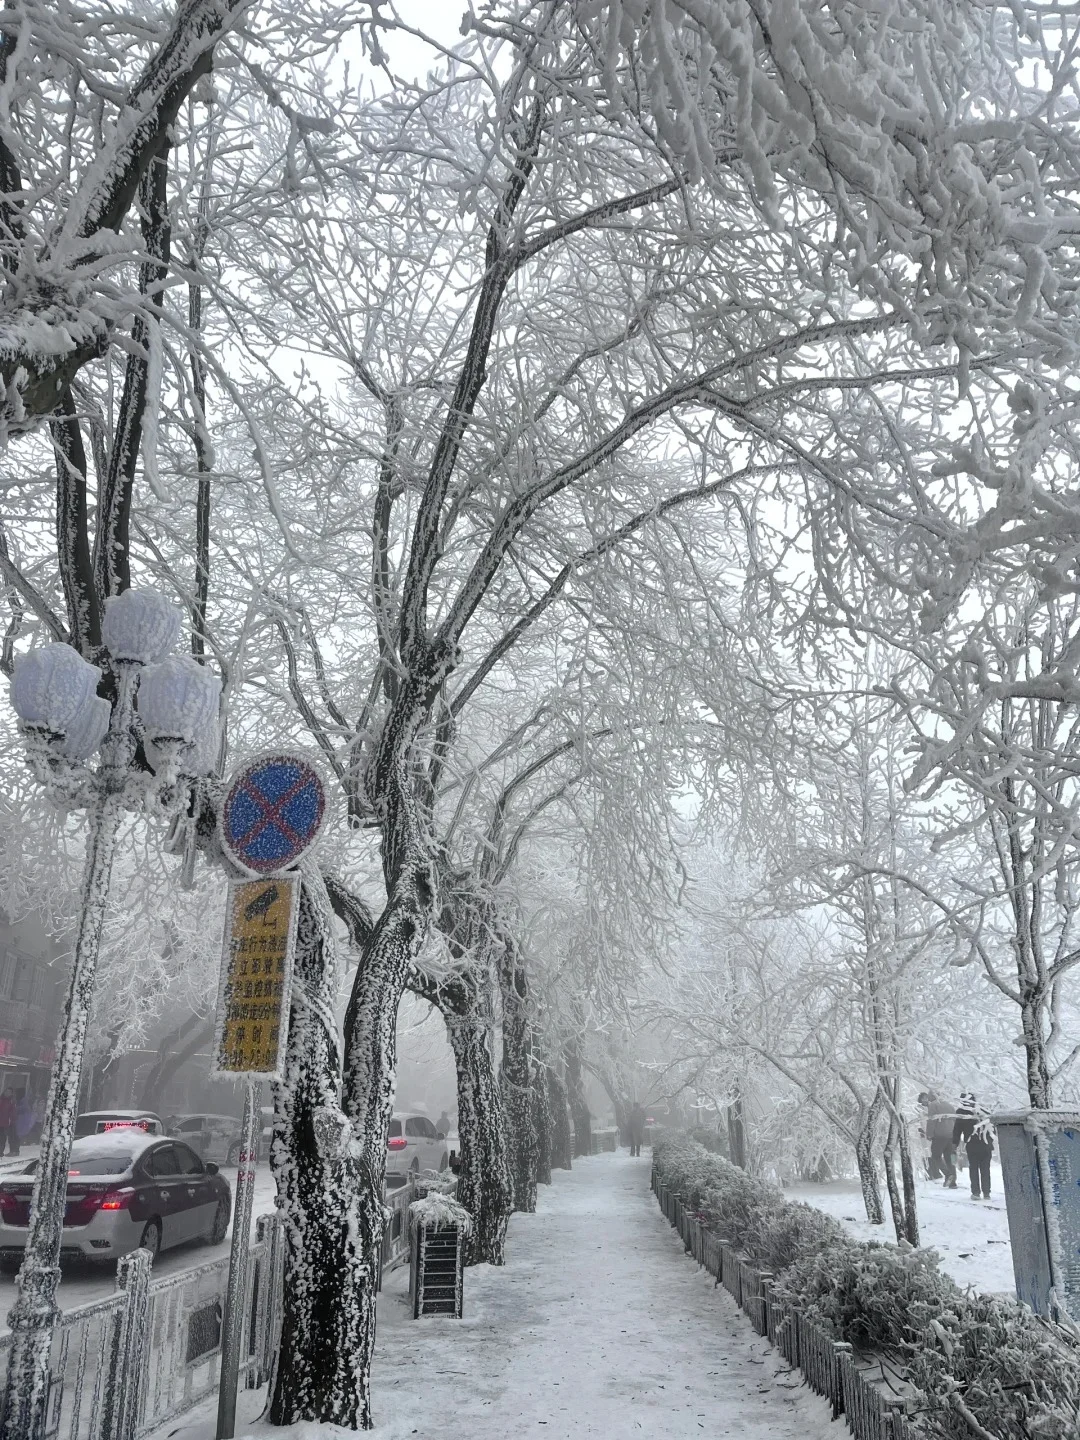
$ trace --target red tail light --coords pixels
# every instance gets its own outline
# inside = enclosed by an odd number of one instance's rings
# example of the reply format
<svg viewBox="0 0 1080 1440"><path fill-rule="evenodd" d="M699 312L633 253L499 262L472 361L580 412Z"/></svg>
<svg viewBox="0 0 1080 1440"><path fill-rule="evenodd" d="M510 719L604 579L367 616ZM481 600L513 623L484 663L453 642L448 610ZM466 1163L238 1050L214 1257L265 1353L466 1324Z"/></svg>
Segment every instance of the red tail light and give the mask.
<svg viewBox="0 0 1080 1440"><path fill-rule="evenodd" d="M0 1187L0 1217L6 1221L14 1219L20 1207L20 1201L18 1196L12 1192Z"/></svg>
<svg viewBox="0 0 1080 1440"><path fill-rule="evenodd" d="M135 1195L134 1187L125 1187L113 1189L103 1188L74 1192L68 1188L64 1223L66 1227L80 1227L88 1224L99 1210L116 1211L128 1208Z"/></svg>
<svg viewBox="0 0 1080 1440"><path fill-rule="evenodd" d="M102 1197L100 1208L106 1211L116 1211L128 1208L133 1200L135 1193L134 1188L126 1188L111 1192Z"/></svg>
<svg viewBox="0 0 1080 1440"><path fill-rule="evenodd" d="M407 1142L404 1137L393 1137L388 1140L388 1149L394 1151L399 1151L406 1148Z"/></svg>

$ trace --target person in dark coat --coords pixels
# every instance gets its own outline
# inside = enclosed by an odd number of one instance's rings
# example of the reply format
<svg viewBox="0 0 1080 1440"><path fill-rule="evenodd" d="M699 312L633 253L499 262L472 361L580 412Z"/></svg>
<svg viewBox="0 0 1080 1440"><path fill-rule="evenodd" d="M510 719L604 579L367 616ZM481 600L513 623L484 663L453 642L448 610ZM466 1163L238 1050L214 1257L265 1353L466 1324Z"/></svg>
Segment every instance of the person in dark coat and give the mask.
<svg viewBox="0 0 1080 1440"><path fill-rule="evenodd" d="M990 1199L990 1162L994 1148L993 1128L988 1115L978 1113L975 1094L963 1091L960 1098L953 1134L953 1143L958 1146L963 1141L967 1152L972 1198Z"/></svg>
<svg viewBox="0 0 1080 1440"><path fill-rule="evenodd" d="M925 1133L931 1148L930 1156L929 1179L944 1177L944 1188L957 1188L955 1157L956 1146L953 1138L953 1134L957 1111L951 1103L943 1099L934 1091L920 1093L919 1101L927 1107Z"/></svg>
<svg viewBox="0 0 1080 1440"><path fill-rule="evenodd" d="M630 1146L631 1156L640 1156L644 1135L644 1131L646 1118L645 1111L639 1103L635 1102L630 1112L627 1127Z"/></svg>
<svg viewBox="0 0 1080 1440"><path fill-rule="evenodd" d="M19 1155L19 1142L17 1126L17 1099L13 1086L7 1085L0 1097L0 1155L3 1154L5 1142L12 1155Z"/></svg>

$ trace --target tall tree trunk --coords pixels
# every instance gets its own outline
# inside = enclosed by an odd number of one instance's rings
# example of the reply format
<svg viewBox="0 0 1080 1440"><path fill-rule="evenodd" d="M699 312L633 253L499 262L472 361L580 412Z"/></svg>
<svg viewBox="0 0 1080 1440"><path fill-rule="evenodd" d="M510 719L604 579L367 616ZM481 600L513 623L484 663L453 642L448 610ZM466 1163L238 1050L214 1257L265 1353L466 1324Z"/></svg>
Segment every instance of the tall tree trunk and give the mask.
<svg viewBox="0 0 1080 1440"><path fill-rule="evenodd" d="M326 1118L345 1128L338 1100L341 1061L334 1010L337 997L338 971L332 919L320 876L305 867L300 903L294 962L294 996L291 1009L284 1085L275 1087L275 1126L271 1157L285 1229L285 1271L283 1324L269 1418L274 1425L329 1418L328 1409L344 1415L362 1408L357 1402L365 1392L356 1374L340 1377L341 1356L333 1349L345 1318L353 1314L348 1302L372 1257L359 1252L348 1227L355 1182L327 1134Z"/></svg>
<svg viewBox="0 0 1080 1440"><path fill-rule="evenodd" d="M294 1273L286 1272L286 1292L295 1284L301 1295L290 1302L298 1314L282 1342L270 1418L275 1425L314 1420L355 1429L371 1428L370 1379L385 1215L382 1201L388 1133L394 1095L397 1011L408 974L430 926L435 892L419 802L410 792L405 739L386 763L379 778L385 818L383 846L388 900L360 956L345 1019L345 1068L340 1109L324 1070L312 1077L319 1106L305 1106L291 1127L289 1165L300 1159L290 1186L303 1197L296 1208L311 1233L295 1235ZM307 1006L312 1026L331 1033L336 991L328 990ZM319 912L332 945L329 903L320 875L314 872L322 902Z"/></svg>
<svg viewBox="0 0 1080 1440"><path fill-rule="evenodd" d="M530 1061L530 1029L528 1013L528 983L520 954L512 936L505 935L498 970L500 992L502 1003L502 1058L500 1082L506 1120L508 1153L515 1210L531 1214L536 1209L537 1157L536 1135L532 1110L532 1079Z"/></svg>
<svg viewBox="0 0 1080 1440"><path fill-rule="evenodd" d="M551 1064L547 1070L551 1119L551 1166L566 1170L572 1169L572 1140L570 1119L565 1085L555 1066Z"/></svg>
<svg viewBox="0 0 1080 1440"><path fill-rule="evenodd" d="M1038 988L1021 984L1021 1018L1025 1049L1026 1075L1029 1103L1033 1109L1048 1109L1052 1107L1051 1079L1043 1034L1043 1009L1042 998Z"/></svg>
<svg viewBox="0 0 1080 1440"><path fill-rule="evenodd" d="M911 1245L917 1247L920 1243L915 1177L907 1124L901 1116L898 1126L898 1145L899 1149L906 1224L905 1237Z"/></svg>
<svg viewBox="0 0 1080 1440"><path fill-rule="evenodd" d="M593 1072L602 1085L611 1103L621 1144L629 1144L629 1118L632 1105L620 1091L609 1072L597 1069Z"/></svg>
<svg viewBox="0 0 1080 1440"><path fill-rule="evenodd" d="M907 1222L904 1200L896 1177L895 1164L897 1156L898 1132L899 1128L895 1114L891 1115L883 1152L884 1169L891 1213L897 1241L906 1240Z"/></svg>
<svg viewBox="0 0 1080 1440"><path fill-rule="evenodd" d="M863 1197L868 1221L872 1224L884 1224L884 1209L873 1155L875 1136L883 1102L880 1089L875 1094L870 1106L865 1109L856 1138L855 1149Z"/></svg>
<svg viewBox="0 0 1080 1440"><path fill-rule="evenodd" d="M747 1154L743 1097L741 1087L736 1087L733 1097L726 1110L729 1154L732 1163L745 1169L747 1161Z"/></svg>
<svg viewBox="0 0 1080 1440"><path fill-rule="evenodd" d="M585 1096L582 1059L579 1045L575 1042L565 1046L565 1063L567 1094L574 1129L573 1142L573 1152L574 1158L591 1154L591 1116Z"/></svg>
<svg viewBox="0 0 1080 1440"><path fill-rule="evenodd" d="M474 1218L466 1259L468 1264L487 1263L501 1266L505 1260L505 1236L513 1198L503 1119L503 1107L488 1041L486 1018L478 1012L463 1016L443 1012L456 1063L460 1151L457 1197Z"/></svg>
<svg viewBox="0 0 1080 1440"><path fill-rule="evenodd" d="M552 1123L546 1065L542 1059L534 1058L532 1065L532 1110L536 1139L536 1172L538 1184L551 1185L551 1137Z"/></svg>

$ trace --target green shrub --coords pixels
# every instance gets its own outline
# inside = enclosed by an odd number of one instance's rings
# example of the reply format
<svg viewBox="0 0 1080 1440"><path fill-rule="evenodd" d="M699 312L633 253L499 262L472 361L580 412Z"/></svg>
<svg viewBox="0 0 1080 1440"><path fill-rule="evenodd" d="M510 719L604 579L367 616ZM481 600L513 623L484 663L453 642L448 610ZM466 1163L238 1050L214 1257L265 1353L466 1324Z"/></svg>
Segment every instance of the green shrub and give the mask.
<svg viewBox="0 0 1080 1440"><path fill-rule="evenodd" d="M653 1161L663 1182L703 1215L710 1228L747 1254L752 1263L775 1274L782 1289L833 1336L861 1350L889 1353L904 1360L908 1375L923 1397L921 1420L927 1434L949 1440L970 1440L981 1433L1002 1440L1074 1440L1080 1435L1080 1348L1067 1330L1044 1321L1016 1303L965 1292L942 1272L934 1251L853 1241L836 1221L806 1205L789 1202L778 1188L750 1175L684 1136L667 1135L653 1143Z"/></svg>

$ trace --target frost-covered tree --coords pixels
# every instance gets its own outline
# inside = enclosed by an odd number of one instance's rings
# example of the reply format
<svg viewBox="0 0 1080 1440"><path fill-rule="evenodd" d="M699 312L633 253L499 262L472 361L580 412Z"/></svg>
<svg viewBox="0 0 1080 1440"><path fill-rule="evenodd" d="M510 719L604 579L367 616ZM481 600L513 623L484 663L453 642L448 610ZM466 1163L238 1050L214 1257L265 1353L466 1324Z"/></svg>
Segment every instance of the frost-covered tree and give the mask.
<svg viewBox="0 0 1080 1440"><path fill-rule="evenodd" d="M1080 955L1077 927L1077 794L1075 776L1079 732L1070 679L1076 641L1078 612L1076 595L1047 596L1014 587L988 600L980 617L916 645L919 667L894 680L893 688L921 741L921 753L907 783L930 792L941 821L934 848L952 859L958 883L938 898L964 948L954 963L979 962L992 987L1020 1011L1017 1042L1026 1058L1028 1100L1036 1109L1052 1106L1054 1081L1065 1077L1079 1054L1062 1012Z"/></svg>
<svg viewBox="0 0 1080 1440"><path fill-rule="evenodd" d="M272 12L281 43L273 57L257 50L274 28L231 48L214 131L215 206L193 208L186 253L216 257L192 269L208 308L183 326L183 363L167 362L164 209L171 175L155 151L120 266L127 286L116 315L102 315L104 281L88 301L88 344L132 314L131 403L110 412L100 477L78 462L71 412L53 414L63 529L54 552L36 452L21 470L34 521L8 536L3 567L14 614L92 638L92 604L126 584L122 566L145 566L196 599L214 548L215 616L194 627L225 672L234 746L256 736L315 735L354 825L378 838L384 896L356 966L342 1042L332 1021L339 978L331 908L319 872L306 869L286 1085L279 1091L275 1158L288 1230L288 1305L272 1418L366 1425L397 1005L443 909L439 788L477 706L516 683L525 642L627 585L634 537L663 525L671 551L694 567L700 540L678 517L754 532L755 514L789 505L812 530L812 568L826 603L843 614L845 547L867 498L874 524L922 519L903 464L881 464L896 426L869 445L866 418L913 406L909 447L945 457L942 380L969 386L1016 363L1004 329L1068 345L1072 151L1041 122L1071 114L1066 66L1055 61L1049 89L1025 90L1002 64L994 15L959 9L935 66L936 10L918 6L911 26L883 22L868 45L840 6L807 29L798 7L703 6L687 47L665 50L674 8L619 6L607 31L576 4L491 6L442 77L370 102L312 58L338 38L349 13ZM226 413L216 421L212 520L184 511L211 491L203 383L211 373ZM696 150L637 98L640 78L694 126ZM76 138L93 148L98 102L77 86ZM108 397L109 354L75 421L81 432ZM924 551L961 533L956 519L915 529ZM78 232L82 188L58 188ZM142 475L156 496L136 491L135 436L143 436ZM590 859L616 870L619 851L597 841ZM37 391L12 374L17 403L32 411ZM677 89L696 67L700 81L688 108ZM159 339L163 415L137 397L156 394ZM723 629L733 618L717 608L699 627ZM70 300L69 268L57 283L60 313ZM212 850L212 804L201 833Z"/></svg>

